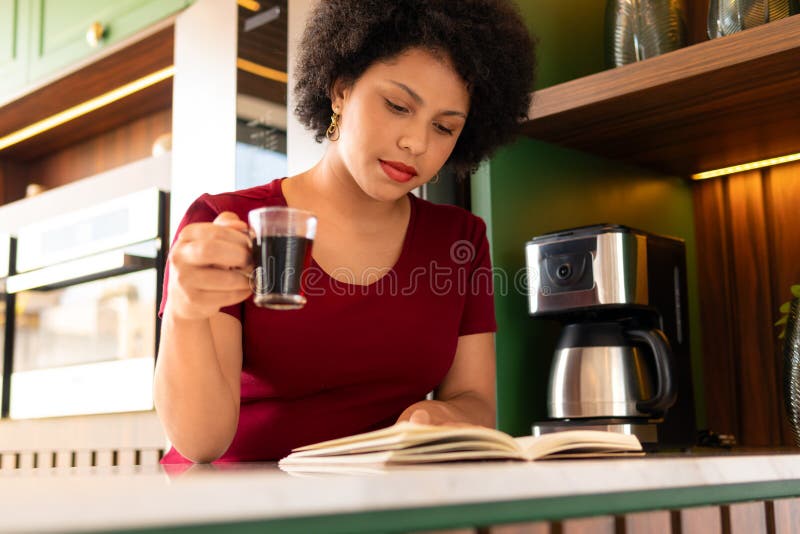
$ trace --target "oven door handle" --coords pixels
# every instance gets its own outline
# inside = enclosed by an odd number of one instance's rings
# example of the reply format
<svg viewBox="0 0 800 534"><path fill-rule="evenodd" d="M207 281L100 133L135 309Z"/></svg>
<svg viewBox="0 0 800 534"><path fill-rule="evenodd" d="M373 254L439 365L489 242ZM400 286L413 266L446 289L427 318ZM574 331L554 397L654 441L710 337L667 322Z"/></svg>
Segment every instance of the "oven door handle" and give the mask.
<svg viewBox="0 0 800 534"><path fill-rule="evenodd" d="M12 294L28 290L52 290L91 281L156 267L156 257L143 256L128 253L120 249L81 258L19 274L9 276L6 281L6 292Z"/></svg>

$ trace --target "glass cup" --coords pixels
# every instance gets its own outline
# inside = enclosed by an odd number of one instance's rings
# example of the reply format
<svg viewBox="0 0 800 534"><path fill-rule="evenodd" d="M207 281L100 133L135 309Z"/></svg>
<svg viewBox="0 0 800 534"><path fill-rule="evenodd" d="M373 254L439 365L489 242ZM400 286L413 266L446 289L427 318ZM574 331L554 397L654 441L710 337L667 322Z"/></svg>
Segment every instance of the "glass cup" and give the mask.
<svg viewBox="0 0 800 534"><path fill-rule="evenodd" d="M310 264L312 246L317 226L317 218L310 212L290 207L266 207L249 211L248 217L252 242L252 252L255 268L251 276L251 284L254 295L254 303L258 306L278 310L290 310L302 308L306 302L301 280L303 272Z"/></svg>

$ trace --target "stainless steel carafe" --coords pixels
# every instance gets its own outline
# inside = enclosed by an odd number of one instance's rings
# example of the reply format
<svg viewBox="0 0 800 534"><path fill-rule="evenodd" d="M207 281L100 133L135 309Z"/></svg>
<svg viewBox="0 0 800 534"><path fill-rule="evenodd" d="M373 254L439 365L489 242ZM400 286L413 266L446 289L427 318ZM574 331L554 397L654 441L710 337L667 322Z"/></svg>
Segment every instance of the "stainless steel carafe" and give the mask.
<svg viewBox="0 0 800 534"><path fill-rule="evenodd" d="M563 419L588 418L659 418L675 403L676 396L672 378L670 346L661 330L628 329L619 322L583 322L565 325L556 349L549 383L548 404L549 417Z"/></svg>

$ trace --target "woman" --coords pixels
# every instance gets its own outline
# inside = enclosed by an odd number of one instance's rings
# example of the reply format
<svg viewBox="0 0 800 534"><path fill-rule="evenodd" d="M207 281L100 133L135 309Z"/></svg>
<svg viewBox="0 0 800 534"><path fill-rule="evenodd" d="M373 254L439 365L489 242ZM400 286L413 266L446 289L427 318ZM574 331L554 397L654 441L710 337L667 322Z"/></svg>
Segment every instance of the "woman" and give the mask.
<svg viewBox="0 0 800 534"><path fill-rule="evenodd" d="M484 222L463 209L426 203L409 192L435 178L445 163L460 173L468 172L514 134L518 120L527 114L533 75L533 45L516 9L508 0L322 0L306 27L298 63L297 116L321 138L331 141L322 160L307 172L247 190L199 198L186 213L171 251L162 307L163 323L155 381L155 404L173 448L163 462L245 461L279 459L296 446L389 426L398 420L495 426L494 316L489 253ZM286 205L315 212L319 221L311 268L303 276L309 303L298 311L276 311L255 307L245 272L252 269L246 221L247 211L268 205ZM424 398L435 388L435 399Z"/></svg>

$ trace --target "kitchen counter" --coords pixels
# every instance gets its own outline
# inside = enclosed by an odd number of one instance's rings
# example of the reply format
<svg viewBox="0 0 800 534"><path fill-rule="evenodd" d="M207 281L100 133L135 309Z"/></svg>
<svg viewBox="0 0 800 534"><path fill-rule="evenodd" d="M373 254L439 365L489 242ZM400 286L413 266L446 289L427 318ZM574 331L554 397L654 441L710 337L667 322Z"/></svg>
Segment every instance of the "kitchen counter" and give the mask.
<svg viewBox="0 0 800 534"><path fill-rule="evenodd" d="M199 465L171 472L160 467L11 470L0 471L0 514L3 532L47 532L129 530L169 531L177 527L207 525L203 532L247 530L286 532L337 532L435 529L630 512L640 510L671 509L706 504L800 496L800 452L762 454L660 455L622 459L463 463L381 469L355 474L330 473L304 474L283 472L274 464Z"/></svg>

